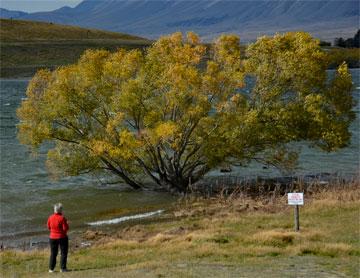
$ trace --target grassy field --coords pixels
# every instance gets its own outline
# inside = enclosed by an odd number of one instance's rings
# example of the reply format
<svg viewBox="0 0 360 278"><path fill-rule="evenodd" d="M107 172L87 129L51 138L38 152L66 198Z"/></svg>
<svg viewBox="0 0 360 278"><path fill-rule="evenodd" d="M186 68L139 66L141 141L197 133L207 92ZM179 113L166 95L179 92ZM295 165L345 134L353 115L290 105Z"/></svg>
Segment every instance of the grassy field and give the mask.
<svg viewBox="0 0 360 278"><path fill-rule="evenodd" d="M161 219L146 224L124 227L111 233L101 230L89 230L84 235L84 239L93 244L90 248L72 248L69 257L69 267L72 271L65 274L58 273L57 277L327 277L359 277L360 242L359 237L360 186L356 183L305 196L305 206L300 209L300 232L293 232L293 209L286 205L285 197L271 197L252 199L242 196L219 197L212 199L189 199L179 202L175 208ZM26 251L1 251L2 277L52 277L47 273L48 250Z"/></svg>
<svg viewBox="0 0 360 278"><path fill-rule="evenodd" d="M146 39L126 34L89 29L77 27L30 21L0 19L0 35L1 43L0 50L1 54L0 77L6 78L15 77L31 77L39 68L48 68L53 69L59 66L74 63L86 49L105 49L113 51L120 47L126 49L147 47L151 42Z"/></svg>

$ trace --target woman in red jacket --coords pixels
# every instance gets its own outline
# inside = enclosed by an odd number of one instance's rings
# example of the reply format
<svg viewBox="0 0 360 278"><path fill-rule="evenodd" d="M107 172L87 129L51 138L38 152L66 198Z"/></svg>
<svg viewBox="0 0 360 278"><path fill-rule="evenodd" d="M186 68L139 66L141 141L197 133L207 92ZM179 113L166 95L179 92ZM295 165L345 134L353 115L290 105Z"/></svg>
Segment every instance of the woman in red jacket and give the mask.
<svg viewBox="0 0 360 278"><path fill-rule="evenodd" d="M67 262L68 246L68 242L67 231L69 230L69 226L66 219L62 214L63 207L61 203L59 203L54 205L54 214L48 217L47 226L50 231L50 236L49 243L50 241L51 254L49 264L49 271L51 274L54 270L56 263L56 259L58 252L58 248L60 245L61 255L61 259L60 263L61 267L61 272L66 272L67 270L66 266Z"/></svg>

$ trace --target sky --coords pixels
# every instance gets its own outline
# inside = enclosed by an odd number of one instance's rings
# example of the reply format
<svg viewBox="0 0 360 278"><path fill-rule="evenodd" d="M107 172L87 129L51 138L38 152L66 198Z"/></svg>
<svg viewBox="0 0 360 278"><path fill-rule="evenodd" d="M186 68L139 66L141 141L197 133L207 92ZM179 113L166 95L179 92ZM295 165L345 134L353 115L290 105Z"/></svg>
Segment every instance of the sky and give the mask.
<svg viewBox="0 0 360 278"><path fill-rule="evenodd" d="M81 0L0 0L0 7L3 8L10 10L14 10L28 12L49 11L57 9L66 6L74 7L81 2L83 1Z"/></svg>

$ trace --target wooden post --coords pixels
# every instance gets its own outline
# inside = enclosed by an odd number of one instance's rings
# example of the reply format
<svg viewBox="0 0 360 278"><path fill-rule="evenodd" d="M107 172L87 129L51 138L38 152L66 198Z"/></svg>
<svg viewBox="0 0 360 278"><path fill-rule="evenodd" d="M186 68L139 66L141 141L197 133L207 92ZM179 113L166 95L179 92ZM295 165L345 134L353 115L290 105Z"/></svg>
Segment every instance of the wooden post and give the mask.
<svg viewBox="0 0 360 278"><path fill-rule="evenodd" d="M294 208L295 224L295 230L297 233L300 229L299 218L299 206L297 205L296 204Z"/></svg>

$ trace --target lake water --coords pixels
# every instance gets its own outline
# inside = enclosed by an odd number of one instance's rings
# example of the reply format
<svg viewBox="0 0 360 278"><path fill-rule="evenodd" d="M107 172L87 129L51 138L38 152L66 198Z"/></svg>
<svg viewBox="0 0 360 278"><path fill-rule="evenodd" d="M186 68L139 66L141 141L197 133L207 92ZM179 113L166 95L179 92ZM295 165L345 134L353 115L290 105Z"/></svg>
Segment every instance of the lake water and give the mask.
<svg viewBox="0 0 360 278"><path fill-rule="evenodd" d="M45 223L48 216L52 211L52 205L57 202L63 202L65 209L65 213L70 220L72 229L87 227L87 223L133 214L166 209L177 199L166 193L147 191L138 192L128 189L123 189L117 185L103 185L99 179L92 176L86 176L66 178L56 181L50 180L45 165L45 148L40 149L39 156L33 157L25 146L20 145L16 137L16 125L18 121L16 117L16 110L25 96L25 91L29 80L18 80L2 79L0 86L0 145L1 163L0 192L0 239L7 241L16 238L39 234L46 233ZM346 176L351 176L359 173L359 117L360 73L359 69L352 69L352 73L354 85L354 97L358 102L355 108L357 118L350 128L353 134L351 146L334 153L327 154L304 146L296 174L310 174L323 172L336 173ZM281 175L273 169L264 169L259 165L253 164L249 167L233 169L232 175L252 176L256 175L267 176ZM210 175L216 175L221 173L214 171Z"/></svg>

